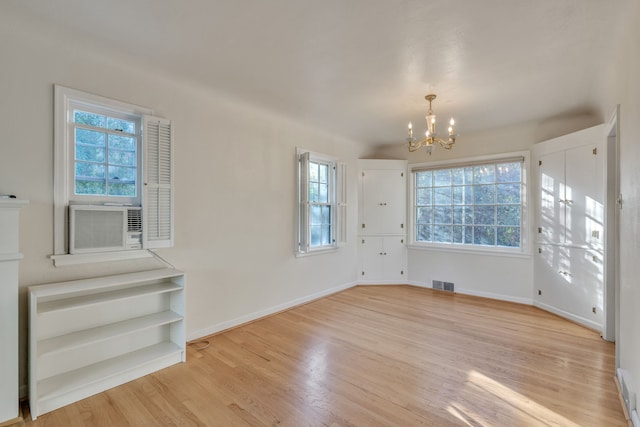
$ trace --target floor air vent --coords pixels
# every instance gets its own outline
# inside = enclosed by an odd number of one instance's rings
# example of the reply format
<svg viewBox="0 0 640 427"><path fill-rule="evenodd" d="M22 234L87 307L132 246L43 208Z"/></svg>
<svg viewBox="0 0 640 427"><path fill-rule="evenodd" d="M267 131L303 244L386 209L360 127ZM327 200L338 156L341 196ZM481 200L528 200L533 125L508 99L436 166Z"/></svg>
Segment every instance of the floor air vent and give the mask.
<svg viewBox="0 0 640 427"><path fill-rule="evenodd" d="M436 280L432 280L432 288L434 289L447 291L454 292L454 284L455 283Z"/></svg>

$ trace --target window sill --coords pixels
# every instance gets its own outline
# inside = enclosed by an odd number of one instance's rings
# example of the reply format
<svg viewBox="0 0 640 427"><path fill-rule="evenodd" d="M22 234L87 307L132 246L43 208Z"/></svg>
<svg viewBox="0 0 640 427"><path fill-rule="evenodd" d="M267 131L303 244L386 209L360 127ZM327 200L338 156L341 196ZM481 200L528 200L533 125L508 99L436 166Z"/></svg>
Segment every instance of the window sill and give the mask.
<svg viewBox="0 0 640 427"><path fill-rule="evenodd" d="M531 257L530 253L519 250L513 250L494 248L463 247L462 245L455 245L457 246L438 244L412 244L408 244L406 248L413 250L443 252L477 255L519 258L527 259Z"/></svg>
<svg viewBox="0 0 640 427"><path fill-rule="evenodd" d="M332 248L323 249L319 249L307 252L296 252L295 255L296 258L302 258L304 257L318 255L330 253L337 252L338 248L339 247L330 247Z"/></svg>
<svg viewBox="0 0 640 427"><path fill-rule="evenodd" d="M84 254L69 254L51 255L50 257L53 261L55 267L60 267L93 263L97 263L115 261L119 261L154 257L148 250L133 250L131 251L120 251Z"/></svg>

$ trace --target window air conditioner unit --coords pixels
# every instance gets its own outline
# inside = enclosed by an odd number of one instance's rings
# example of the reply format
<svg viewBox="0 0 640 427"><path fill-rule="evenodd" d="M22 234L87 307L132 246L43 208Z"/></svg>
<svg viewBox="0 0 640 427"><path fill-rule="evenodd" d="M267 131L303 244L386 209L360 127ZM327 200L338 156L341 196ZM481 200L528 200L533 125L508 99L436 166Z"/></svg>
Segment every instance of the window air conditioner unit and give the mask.
<svg viewBox="0 0 640 427"><path fill-rule="evenodd" d="M69 205L69 253L73 254L116 251L142 249L142 216L140 207L119 206L83 205Z"/></svg>

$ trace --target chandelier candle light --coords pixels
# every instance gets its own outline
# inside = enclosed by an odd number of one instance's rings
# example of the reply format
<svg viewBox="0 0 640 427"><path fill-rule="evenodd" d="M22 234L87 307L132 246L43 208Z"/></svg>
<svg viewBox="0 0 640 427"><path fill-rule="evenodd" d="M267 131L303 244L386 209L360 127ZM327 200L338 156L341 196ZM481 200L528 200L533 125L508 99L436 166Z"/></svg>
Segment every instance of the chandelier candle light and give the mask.
<svg viewBox="0 0 640 427"><path fill-rule="evenodd" d="M409 121L408 128L408 136L407 140L409 145L409 151L413 152L424 146L429 154L431 155L434 143L438 143L445 149L451 149L456 140L455 127L454 129L455 122L453 118L450 119L448 130L448 139L439 138L435 131L436 117L433 113L432 108L432 101L436 98L436 94L429 94L424 97L429 103L429 107L427 115L425 118L427 122L427 129L425 133L425 138L418 140L413 137L412 123Z"/></svg>

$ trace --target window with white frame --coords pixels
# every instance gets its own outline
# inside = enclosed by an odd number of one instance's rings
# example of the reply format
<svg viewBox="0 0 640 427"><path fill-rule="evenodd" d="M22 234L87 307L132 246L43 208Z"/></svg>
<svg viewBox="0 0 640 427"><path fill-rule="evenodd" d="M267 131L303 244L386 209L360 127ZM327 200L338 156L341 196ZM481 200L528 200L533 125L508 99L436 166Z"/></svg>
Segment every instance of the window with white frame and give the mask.
<svg viewBox="0 0 640 427"><path fill-rule="evenodd" d="M78 231L70 222L69 205L74 205L74 211L82 214L83 221L92 221L90 226L83 226L82 230L95 229L105 226L100 218L116 218L110 213L119 209L129 215L129 225L135 222L139 236L139 245L123 245L122 249L150 249L172 246L173 242L172 178L173 168L173 147L171 121L163 118L152 117L150 109L56 85L55 92L54 127L55 162L54 169L54 254L61 255L69 253L69 242L71 230ZM121 240L112 236L100 236L106 241L114 242L125 241L130 238L125 231ZM120 246L111 244L107 250L119 250ZM94 251L90 247L86 252L102 252L97 246ZM117 227L109 224L109 233ZM80 206L88 209L75 209Z"/></svg>
<svg viewBox="0 0 640 427"><path fill-rule="evenodd" d="M444 244L491 248L522 251L523 247L525 208L524 175L524 157L518 157L487 160L435 166L419 166L412 168L413 178L413 241L417 244Z"/></svg>
<svg viewBox="0 0 640 427"><path fill-rule="evenodd" d="M69 170L73 175L70 180L72 186L71 199L79 201L118 202L140 204L140 179L141 125L141 116L122 113L83 103L71 102L69 114L69 136L72 140L70 145L73 145L72 156L73 167Z"/></svg>
<svg viewBox="0 0 640 427"><path fill-rule="evenodd" d="M344 176L346 166L330 156L299 150L298 152L298 226L296 250L297 254L306 254L336 248L345 241L346 191Z"/></svg>

